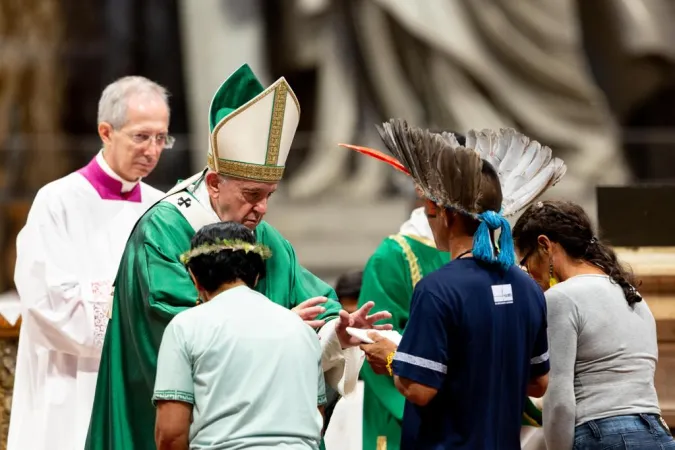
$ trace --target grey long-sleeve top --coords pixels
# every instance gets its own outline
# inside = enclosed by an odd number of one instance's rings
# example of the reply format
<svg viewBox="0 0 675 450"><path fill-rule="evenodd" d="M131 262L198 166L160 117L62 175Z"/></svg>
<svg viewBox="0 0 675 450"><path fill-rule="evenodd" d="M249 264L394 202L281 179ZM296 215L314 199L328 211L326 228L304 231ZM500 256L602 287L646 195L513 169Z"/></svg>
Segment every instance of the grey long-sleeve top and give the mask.
<svg viewBox="0 0 675 450"><path fill-rule="evenodd" d="M645 300L629 307L621 288L604 275L582 275L568 279L546 291L550 360L549 387L544 399L543 426L548 450L569 450L573 448L575 426L596 419L639 413L660 413L654 382L654 376L658 353L655 320Z"/></svg>

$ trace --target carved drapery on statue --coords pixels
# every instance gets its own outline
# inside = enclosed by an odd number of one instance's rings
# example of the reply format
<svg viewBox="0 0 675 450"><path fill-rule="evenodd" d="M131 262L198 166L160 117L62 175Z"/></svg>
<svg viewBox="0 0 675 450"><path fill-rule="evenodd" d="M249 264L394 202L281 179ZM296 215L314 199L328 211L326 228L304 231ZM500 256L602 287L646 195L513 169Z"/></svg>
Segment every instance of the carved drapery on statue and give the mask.
<svg viewBox="0 0 675 450"><path fill-rule="evenodd" d="M384 117L406 117L413 123L438 128L461 130L472 128L512 126L552 144L569 163L571 176L560 187L576 198L592 197L592 185L599 180L624 181L626 174L618 149L617 135L601 93L595 86L586 67L573 1L550 2L543 6L535 0L520 2L500 1L432 0L422 3L403 0L324 2L323 18L313 8L311 16L301 14L303 2L293 2L286 20L326 20L326 26L319 28L324 49L316 53L319 78L317 97L319 111L316 117L314 154L289 183L289 193L297 198L317 195L345 177L346 159L334 145L337 141L357 139L363 143L362 126ZM377 181L370 177L356 178L352 188L360 193L377 191ZM306 37L293 41L299 44L314 40ZM369 104L374 106L374 115L367 116Z"/></svg>
<svg viewBox="0 0 675 450"><path fill-rule="evenodd" d="M378 143L368 125L388 117L402 116L419 125L458 130L511 126L552 145L569 164L569 175L555 193L578 200L593 211L593 186L598 183L623 183L629 178L617 125L587 62L581 20L597 20L580 14L576 0L553 2L497 0L429 0L421 3L404 0L285 0L281 16L274 15L276 35L267 36L272 53L284 55L273 67L273 72L287 73L314 65L318 73L312 154L286 184L293 198L313 197L350 179L346 186L355 198L367 198L383 188L382 174L368 164L378 164L363 158L358 164L356 175L349 176L349 157L334 145L339 141ZM626 60L648 50L668 59L673 51L668 32L651 20L643 20L640 14L675 18L668 0L598 1L608 20L615 24L630 22L632 33L622 32ZM629 107L638 104L645 95L628 99ZM640 79L631 78L631 84L640 83Z"/></svg>
<svg viewBox="0 0 675 450"><path fill-rule="evenodd" d="M675 30L672 26L675 16L675 3L670 0L596 0L590 2L579 1L580 25L583 31L585 46L591 66L600 87L604 90L615 116L625 131L623 138L627 156L636 178L640 180L675 180L675 135L671 130L675 128L675 79L672 74L675 67Z"/></svg>

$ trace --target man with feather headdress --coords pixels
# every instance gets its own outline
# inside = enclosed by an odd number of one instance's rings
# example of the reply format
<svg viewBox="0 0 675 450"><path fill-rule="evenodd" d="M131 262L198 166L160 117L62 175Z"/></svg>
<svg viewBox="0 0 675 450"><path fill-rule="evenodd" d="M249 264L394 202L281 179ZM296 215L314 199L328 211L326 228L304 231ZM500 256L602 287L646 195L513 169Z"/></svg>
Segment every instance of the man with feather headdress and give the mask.
<svg viewBox="0 0 675 450"><path fill-rule="evenodd" d="M440 135L407 126L404 121L392 120L379 130L394 159L370 149L350 147L388 162L398 169L411 175L427 199L427 214L437 216L432 223L436 243L453 251L453 262L426 278L415 288L410 320L398 351L393 343L373 335L376 344L363 346L373 371L394 374L396 386L406 399L402 448L478 448L520 448L514 412L523 411L524 390L537 397L544 393L548 368L544 301L541 293L519 269L513 268L514 258L509 225L499 211L512 214L523 208L545 189L559 180L566 170L561 160L551 158L551 150L513 131L468 133L467 150L449 132ZM495 250L491 235L496 228L502 228L499 254ZM493 424L487 430L483 423Z"/></svg>

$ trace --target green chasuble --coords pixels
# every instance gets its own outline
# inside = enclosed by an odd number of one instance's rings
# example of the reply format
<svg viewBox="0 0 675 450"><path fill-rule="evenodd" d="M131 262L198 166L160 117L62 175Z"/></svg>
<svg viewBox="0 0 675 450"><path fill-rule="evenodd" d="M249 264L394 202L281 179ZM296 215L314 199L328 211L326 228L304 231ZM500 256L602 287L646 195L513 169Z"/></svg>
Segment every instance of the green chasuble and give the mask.
<svg viewBox="0 0 675 450"><path fill-rule="evenodd" d="M359 307L371 300L376 303L373 312L387 309L392 315L391 322L395 330L402 333L408 321L410 306L414 285L424 276L450 262L449 253L440 251L425 239L398 234L389 237L382 242L368 262L364 270L359 303ZM361 373L364 384L363 427L363 450L399 450L401 434L401 428L405 399L395 388L392 377L377 375L373 372L369 364L364 364Z"/></svg>
<svg viewBox="0 0 675 450"><path fill-rule="evenodd" d="M151 402L153 392L158 352L164 329L176 314L195 305L197 292L185 268L179 260L179 256L190 248L190 240L196 232L174 205L165 201L155 205L140 219L129 238L120 265L115 285L112 315L107 331L101 359L91 420L85 450L107 450L154 449L155 410ZM255 289L277 303L289 309L312 297L325 296L332 298L325 304L326 310L321 319L337 318L340 306L331 287L300 266L289 242L276 229L262 221L256 229L257 241L271 248L273 255L267 262L267 275Z"/></svg>

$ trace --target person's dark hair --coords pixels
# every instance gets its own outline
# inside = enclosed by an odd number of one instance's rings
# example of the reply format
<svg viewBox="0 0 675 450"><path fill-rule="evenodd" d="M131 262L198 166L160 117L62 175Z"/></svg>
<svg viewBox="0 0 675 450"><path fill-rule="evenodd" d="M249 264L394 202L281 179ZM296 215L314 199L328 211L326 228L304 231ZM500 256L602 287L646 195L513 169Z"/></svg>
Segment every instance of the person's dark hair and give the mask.
<svg viewBox="0 0 675 450"><path fill-rule="evenodd" d="M524 254L532 253L538 246L538 236L544 235L554 242L560 244L567 254L572 258L586 261L599 267L617 284L621 287L629 305L633 305L643 299L636 289L636 280L631 270L623 266L618 260L614 251L595 236L589 217L580 206L572 202L552 201L537 202L528 208L518 220L513 230L513 237L517 248Z"/></svg>
<svg viewBox="0 0 675 450"><path fill-rule="evenodd" d="M478 201L478 205L481 212L488 211L500 212L503 200L503 196L500 182L498 174L495 168L487 161L483 159L482 163L480 189L481 195Z"/></svg>
<svg viewBox="0 0 675 450"><path fill-rule="evenodd" d="M206 291L213 292L226 283L232 283L239 279L246 283L250 288L254 288L256 281L262 279L266 273L266 265L261 255L251 251L247 252L243 250L223 250L218 252L201 254L190 258L186 265L199 283ZM207 225L200 229L191 240L191 249L211 244L217 244L224 240L237 240L252 244L256 243L254 232L239 223L229 221Z"/></svg>
<svg viewBox="0 0 675 450"><path fill-rule="evenodd" d="M488 161L482 160L480 187L481 195L478 201L478 208L480 212L491 211L500 212L503 199L500 181L496 170ZM468 233L474 235L480 223L479 221L467 215L460 215L464 223L464 226Z"/></svg>
<svg viewBox="0 0 675 450"><path fill-rule="evenodd" d="M363 271L359 270L346 273L340 276L337 281L335 289L338 300L346 297L350 297L358 299L360 294L362 282Z"/></svg>

